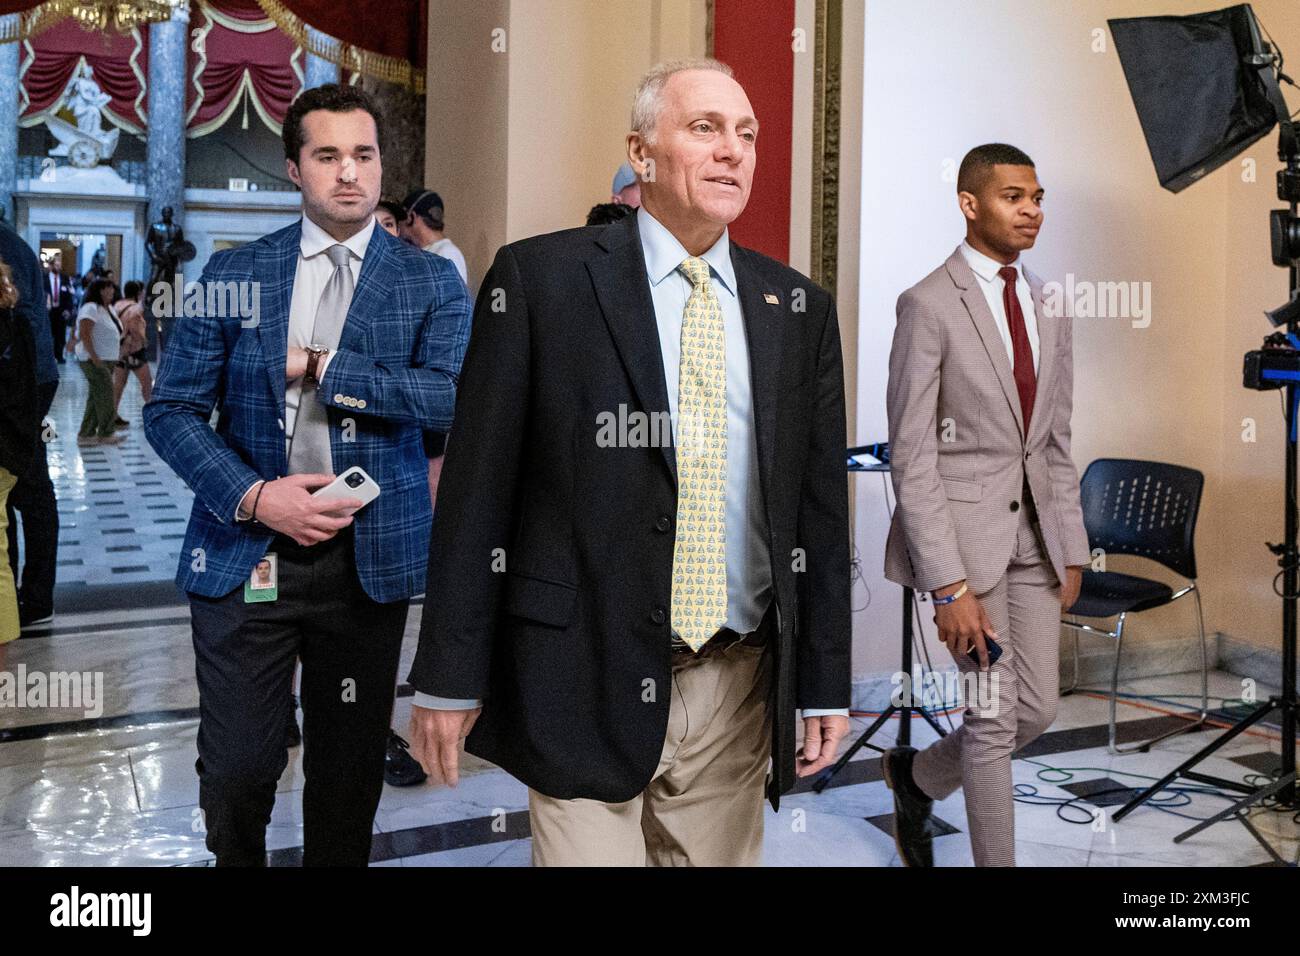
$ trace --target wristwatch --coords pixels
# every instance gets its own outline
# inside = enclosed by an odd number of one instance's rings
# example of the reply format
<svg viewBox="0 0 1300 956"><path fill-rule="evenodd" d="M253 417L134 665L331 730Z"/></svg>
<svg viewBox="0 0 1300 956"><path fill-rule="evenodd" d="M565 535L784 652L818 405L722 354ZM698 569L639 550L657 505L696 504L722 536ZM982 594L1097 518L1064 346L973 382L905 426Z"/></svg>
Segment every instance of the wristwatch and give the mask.
<svg viewBox="0 0 1300 956"><path fill-rule="evenodd" d="M324 346L314 344L306 346L308 357L306 369L303 380L303 386L316 388L319 384L318 371L319 363L328 355L330 350Z"/></svg>

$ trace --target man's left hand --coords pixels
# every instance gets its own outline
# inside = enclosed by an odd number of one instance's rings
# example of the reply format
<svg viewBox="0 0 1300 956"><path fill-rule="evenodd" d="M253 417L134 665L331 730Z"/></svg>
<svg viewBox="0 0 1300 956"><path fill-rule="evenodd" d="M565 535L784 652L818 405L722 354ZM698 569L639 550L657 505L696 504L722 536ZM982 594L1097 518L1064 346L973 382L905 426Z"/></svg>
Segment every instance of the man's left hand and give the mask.
<svg viewBox="0 0 1300 956"><path fill-rule="evenodd" d="M1066 579L1062 586L1060 599L1062 608L1068 610L1078 599L1080 593L1082 580L1082 566L1069 566L1066 570Z"/></svg>
<svg viewBox="0 0 1300 956"><path fill-rule="evenodd" d="M804 731L803 744L796 756L796 768L797 776L804 777L816 774L835 760L839 742L847 735L850 725L848 717L836 715L804 717Z"/></svg>
<svg viewBox="0 0 1300 956"><path fill-rule="evenodd" d="M287 351L286 366L286 381L293 381L304 376L307 368L308 356L307 350L300 347L289 347Z"/></svg>

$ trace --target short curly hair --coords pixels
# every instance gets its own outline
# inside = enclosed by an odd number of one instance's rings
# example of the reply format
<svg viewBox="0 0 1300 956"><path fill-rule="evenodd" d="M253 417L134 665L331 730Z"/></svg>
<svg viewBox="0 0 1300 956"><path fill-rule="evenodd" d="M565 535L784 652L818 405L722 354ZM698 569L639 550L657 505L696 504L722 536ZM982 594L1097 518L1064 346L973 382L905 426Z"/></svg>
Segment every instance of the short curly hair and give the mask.
<svg viewBox="0 0 1300 956"><path fill-rule="evenodd" d="M282 135L286 158L299 163L303 142L302 119L308 113L319 109L339 113L361 110L370 114L375 123L377 143L382 143L382 115L374 100L365 90L356 86L330 83L304 91L291 104L284 119Z"/></svg>

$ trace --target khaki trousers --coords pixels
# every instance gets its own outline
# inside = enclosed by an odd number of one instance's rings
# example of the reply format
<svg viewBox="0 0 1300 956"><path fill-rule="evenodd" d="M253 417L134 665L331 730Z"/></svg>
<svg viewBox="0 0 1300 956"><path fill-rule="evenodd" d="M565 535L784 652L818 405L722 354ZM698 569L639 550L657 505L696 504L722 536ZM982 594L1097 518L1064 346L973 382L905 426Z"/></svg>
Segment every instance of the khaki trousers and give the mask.
<svg viewBox="0 0 1300 956"><path fill-rule="evenodd" d="M661 757L650 784L639 796L620 804L588 799L558 800L529 789L534 866L757 866L761 861L764 792L770 751L770 705L771 655L768 648L737 643L719 652L674 656L669 721Z"/></svg>
<svg viewBox="0 0 1300 956"><path fill-rule="evenodd" d="M989 671L997 680L982 688L977 708L969 701L960 728L916 754L912 769L914 782L930 797L944 799L961 786L964 792L973 857L977 866L1015 866L1014 802L1011 755L1044 732L1055 719L1059 693L1060 585L1027 512L1022 507L1016 547L1006 573L990 591L977 595L997 635L1003 654ZM960 655L957 664L962 673L978 672L978 665Z"/></svg>

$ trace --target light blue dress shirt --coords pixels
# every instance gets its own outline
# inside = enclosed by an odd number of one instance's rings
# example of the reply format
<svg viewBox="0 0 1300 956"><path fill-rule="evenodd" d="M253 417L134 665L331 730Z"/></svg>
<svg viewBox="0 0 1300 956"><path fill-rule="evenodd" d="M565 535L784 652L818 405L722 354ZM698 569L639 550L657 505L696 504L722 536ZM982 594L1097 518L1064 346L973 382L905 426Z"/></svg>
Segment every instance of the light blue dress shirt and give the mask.
<svg viewBox="0 0 1300 956"><path fill-rule="evenodd" d="M760 489L747 338L729 246L727 230L701 257L710 266L710 284L723 312L726 357L727 453L725 544L728 601L725 626L743 635L756 630L772 599L772 580L766 521ZM681 327L692 284L678 268L691 255L663 225L642 207L636 215L655 315L672 427L677 430ZM478 706L479 701L451 700L415 692L414 704L435 709L464 709ZM848 715L845 709L804 710L804 717L831 714Z"/></svg>

